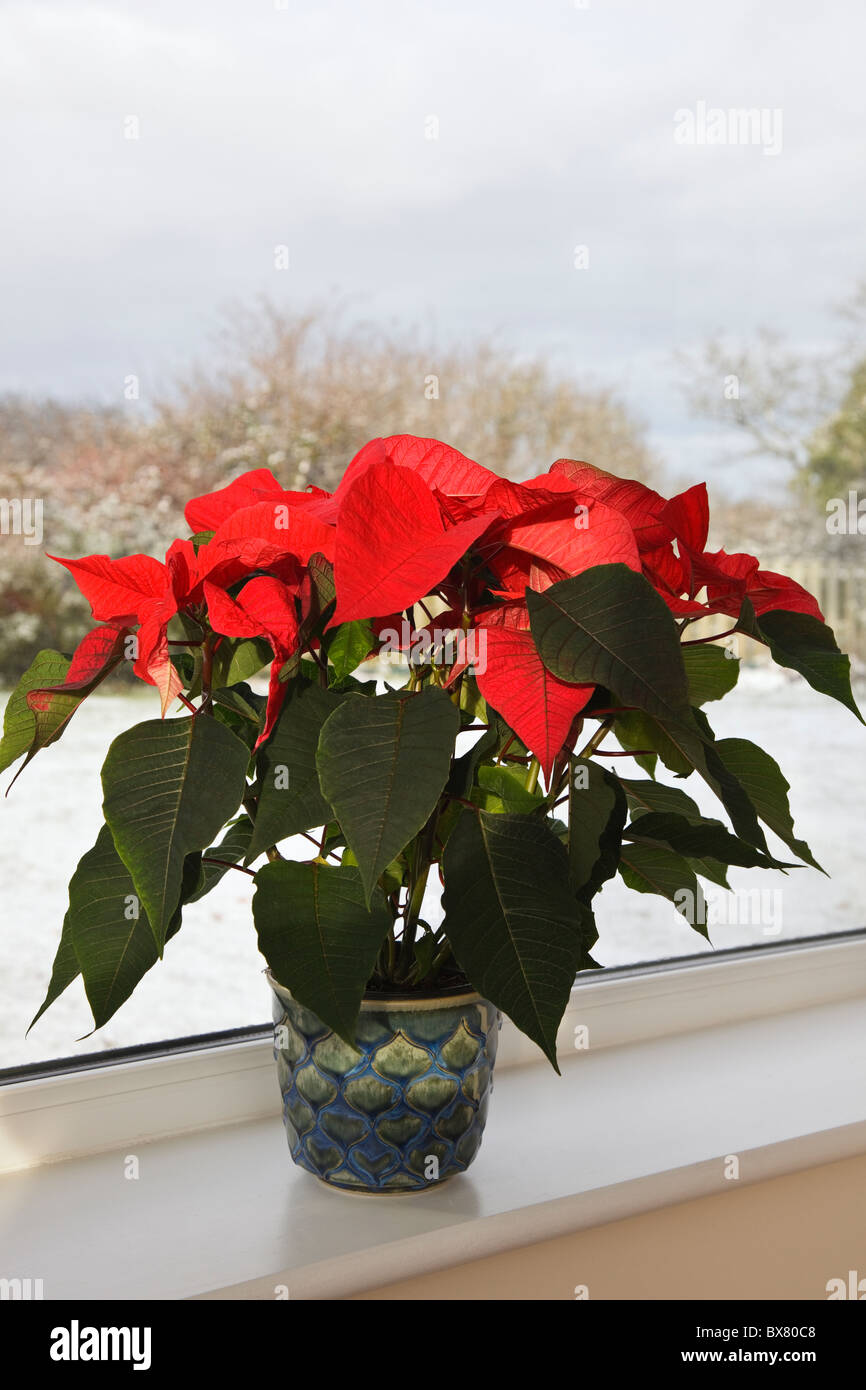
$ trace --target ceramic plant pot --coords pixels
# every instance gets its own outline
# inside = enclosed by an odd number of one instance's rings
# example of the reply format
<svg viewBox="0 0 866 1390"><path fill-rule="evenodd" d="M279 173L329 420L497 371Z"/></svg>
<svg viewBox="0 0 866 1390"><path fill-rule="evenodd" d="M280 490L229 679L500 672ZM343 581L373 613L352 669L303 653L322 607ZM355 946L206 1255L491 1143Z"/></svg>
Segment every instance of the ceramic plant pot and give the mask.
<svg viewBox="0 0 866 1390"><path fill-rule="evenodd" d="M471 989L427 996L368 996L362 1003L354 1050L267 974L274 995L275 1049L286 1131L293 1161L330 1185L357 1192L387 1193L423 1190L466 1170L478 1151L484 1127L501 1020L500 1011Z"/></svg>

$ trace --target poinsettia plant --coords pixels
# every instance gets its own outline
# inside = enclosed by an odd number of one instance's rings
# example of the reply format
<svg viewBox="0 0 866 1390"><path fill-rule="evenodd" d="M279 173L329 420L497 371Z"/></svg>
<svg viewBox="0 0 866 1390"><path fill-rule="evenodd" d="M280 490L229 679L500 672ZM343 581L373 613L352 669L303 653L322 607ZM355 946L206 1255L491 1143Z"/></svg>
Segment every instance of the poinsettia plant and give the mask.
<svg viewBox="0 0 866 1390"><path fill-rule="evenodd" d="M98 1028L122 1005L180 927L183 911L235 870L254 878L253 914L260 950L277 980L349 1042L364 992L430 991L468 982L500 1008L556 1063L556 1034L576 973L594 966L594 896L617 871L631 888L669 897L701 933L700 878L725 885L727 866L788 868L768 848L764 826L798 859L820 868L792 825L784 776L769 754L744 738L716 740L704 709L736 683L739 662L710 636L694 637L694 623L716 614L857 715L847 663L811 594L748 555L707 550L708 502L703 484L667 500L650 488L581 462L559 459L545 475L513 483L437 441L401 436L370 442L352 461L335 493L286 491L268 470L257 469L187 505L190 536L173 541L163 562L146 555L63 559L98 621L70 658L43 650L22 678L6 710L0 768L56 742L83 699L125 658L158 693L162 711L114 739L102 769L105 824L76 870L43 1010L80 974ZM694 774L714 790L729 821L705 817L685 791L655 779L658 762L681 779ZM382 656L402 657L404 677L382 678ZM437 876L442 887L442 920L428 908ZM267 695L248 683L268 667ZM300 859L286 856L299 843L310 847Z"/></svg>

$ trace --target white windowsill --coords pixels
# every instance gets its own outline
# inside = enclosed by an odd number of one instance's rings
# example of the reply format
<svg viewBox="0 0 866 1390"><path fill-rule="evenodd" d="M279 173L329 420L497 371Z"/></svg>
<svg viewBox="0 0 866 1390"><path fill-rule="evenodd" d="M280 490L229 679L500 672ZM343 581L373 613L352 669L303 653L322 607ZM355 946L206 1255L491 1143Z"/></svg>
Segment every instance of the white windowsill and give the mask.
<svg viewBox="0 0 866 1390"><path fill-rule="evenodd" d="M866 941L853 941L743 961L578 983L563 1028L562 1078L524 1052L519 1036L503 1029L504 1048L482 1149L468 1173L428 1192L409 1196L353 1196L329 1189L291 1164L281 1123L273 1063L260 1042L7 1087L0 1094L6 1174L0 1181L0 1276L43 1278L46 1298L272 1297L282 1284L293 1298L341 1297L399 1279L735 1186L724 1177L726 1155L739 1155L741 1184L866 1151ZM572 1041L576 1024L589 1025L591 1048L575 1054ZM132 1153L139 1159L139 1180L124 1177L124 1159Z"/></svg>

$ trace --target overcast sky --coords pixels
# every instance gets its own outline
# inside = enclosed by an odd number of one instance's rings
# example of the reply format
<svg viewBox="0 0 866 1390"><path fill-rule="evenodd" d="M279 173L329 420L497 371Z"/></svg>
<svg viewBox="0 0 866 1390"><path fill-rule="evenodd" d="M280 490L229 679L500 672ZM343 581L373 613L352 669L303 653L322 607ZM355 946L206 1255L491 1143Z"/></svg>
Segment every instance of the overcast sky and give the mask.
<svg viewBox="0 0 866 1390"><path fill-rule="evenodd" d="M687 416L670 355L716 331L743 341L767 323L804 348L824 343L836 330L830 310L866 273L864 151L866 8L859 0L588 0L488 0L188 0L51 4L0 4L0 107L3 125L0 388L121 400L124 376L139 374L144 394L168 385L175 369L204 354L221 306L263 292L299 307L334 291L354 296L364 317L432 326L443 340L492 331L520 351L547 351L584 383L611 382L650 424L653 442L678 472L720 478L720 436ZM699 115L699 105L766 110L766 138L754 143L682 144L683 110ZM289 269L276 269L274 247L288 246ZM574 267L576 246L588 248L588 268Z"/></svg>

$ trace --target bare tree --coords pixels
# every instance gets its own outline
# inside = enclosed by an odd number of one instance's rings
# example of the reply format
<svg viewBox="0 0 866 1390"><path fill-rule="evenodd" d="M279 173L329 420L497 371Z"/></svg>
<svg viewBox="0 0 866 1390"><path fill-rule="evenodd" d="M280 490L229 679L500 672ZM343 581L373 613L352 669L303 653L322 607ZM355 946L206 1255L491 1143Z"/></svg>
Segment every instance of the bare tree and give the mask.
<svg viewBox="0 0 866 1390"><path fill-rule="evenodd" d="M559 454L586 458L613 471L647 479L655 468L641 428L611 390L585 390L540 359L522 360L490 341L462 348L438 346L430 335L349 322L345 313L334 306L299 314L282 311L265 302L250 310L237 310L229 318L215 366L199 370L159 407L158 427L183 448L186 459L217 478L254 466L268 466L288 485L335 486L351 457L369 438L405 432L440 438L503 473L517 477L544 471Z"/></svg>
<svg viewBox="0 0 866 1390"><path fill-rule="evenodd" d="M828 488L863 479L864 393L866 386L866 281L835 311L843 327L836 343L824 351L800 352L788 348L779 334L763 329L752 346L735 346L716 336L692 354L678 354L686 397L695 414L739 431L745 455L772 455L791 464L791 480L797 492L825 500Z"/></svg>

